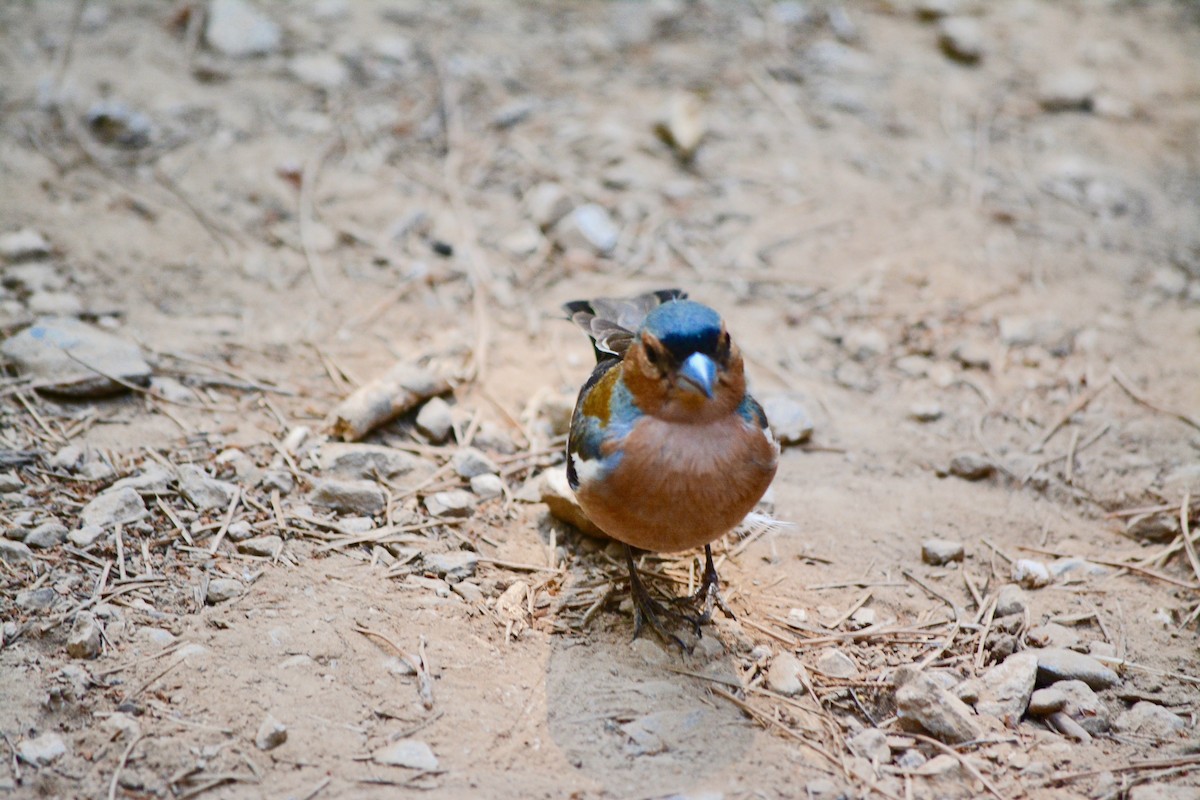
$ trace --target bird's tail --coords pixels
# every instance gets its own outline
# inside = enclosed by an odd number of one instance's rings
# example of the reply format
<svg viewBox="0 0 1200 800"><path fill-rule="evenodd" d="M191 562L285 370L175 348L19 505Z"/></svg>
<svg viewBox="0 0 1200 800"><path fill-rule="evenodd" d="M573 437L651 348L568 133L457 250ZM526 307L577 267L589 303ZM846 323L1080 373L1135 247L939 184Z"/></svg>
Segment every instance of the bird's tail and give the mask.
<svg viewBox="0 0 1200 800"><path fill-rule="evenodd" d="M663 303L687 298L686 292L680 289L664 289L627 298L600 298L567 302L563 307L569 318L591 338L598 362L623 356L648 313Z"/></svg>

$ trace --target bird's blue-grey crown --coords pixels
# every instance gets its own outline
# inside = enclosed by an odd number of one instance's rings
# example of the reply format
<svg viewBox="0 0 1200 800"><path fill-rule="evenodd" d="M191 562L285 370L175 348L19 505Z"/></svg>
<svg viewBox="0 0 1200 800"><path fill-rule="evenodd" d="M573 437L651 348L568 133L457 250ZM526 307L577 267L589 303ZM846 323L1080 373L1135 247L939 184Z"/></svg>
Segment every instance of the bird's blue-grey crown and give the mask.
<svg viewBox="0 0 1200 800"><path fill-rule="evenodd" d="M675 300L658 305L646 316L642 329L657 338L677 361L684 361L693 353L713 354L718 350L721 334L721 318L714 310L702 304L689 300Z"/></svg>

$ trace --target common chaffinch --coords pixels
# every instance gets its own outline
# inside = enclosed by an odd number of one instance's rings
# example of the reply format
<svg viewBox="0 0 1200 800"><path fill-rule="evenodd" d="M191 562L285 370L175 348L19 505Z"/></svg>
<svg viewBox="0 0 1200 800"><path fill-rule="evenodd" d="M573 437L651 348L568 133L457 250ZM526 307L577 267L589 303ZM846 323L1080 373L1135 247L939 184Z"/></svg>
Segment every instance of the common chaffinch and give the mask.
<svg viewBox="0 0 1200 800"><path fill-rule="evenodd" d="M567 315L591 337L598 363L579 393L571 424L567 452L567 477L586 515L608 535L624 544L635 613L635 639L646 622L665 639L687 647L668 627L667 622L688 624L700 636L702 623L710 622L714 603L728 616L734 616L721 597L710 543L738 525L765 493L776 472L779 450L761 406L747 393L743 358L716 310L687 299L682 290L670 288L629 298L576 301L565 304ZM660 552L680 551L704 545L706 566L698 593L663 605L651 597L638 575L631 548ZM682 614L672 607L680 603L689 604L696 614Z"/></svg>

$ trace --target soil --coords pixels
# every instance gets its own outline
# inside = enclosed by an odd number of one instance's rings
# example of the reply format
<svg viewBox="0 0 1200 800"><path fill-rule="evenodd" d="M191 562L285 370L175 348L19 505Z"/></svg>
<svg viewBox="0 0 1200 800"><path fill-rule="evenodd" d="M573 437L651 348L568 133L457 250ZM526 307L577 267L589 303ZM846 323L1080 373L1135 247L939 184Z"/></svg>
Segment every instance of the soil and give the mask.
<svg viewBox="0 0 1200 800"><path fill-rule="evenodd" d="M52 516L75 531L81 507L120 477L191 462L242 489L231 508L198 509L174 488L147 495L148 517L85 546L64 543L0 565L0 729L12 754L0 769L0 795L16 797L984 797L1196 797L1197 581L1180 530L1199 523L1200 399L1200 23L1195 4L1127 2L574 3L259 2L283 36L257 57L224 54L205 34L205 4L135 2L9 3L0 8L0 234L32 228L51 244L41 259L3 265L0 326L7 337L66 302L78 316L144 348L155 388L83 401L38 394L14 367L0 389L2 449L22 487L0 497L0 522L11 539ZM785 449L767 510L780 522L733 534L715 547L735 622L719 616L690 655L632 630L620 560L536 503L542 472L562 469L561 416L590 369L591 347L558 310L563 301L677 286L721 311L746 356L753 391L802 401L815 426L811 441ZM1186 724L1170 736L1115 728L1078 743L1035 718L985 725L986 735L953 751L907 737L896 719L892 683L899 667L918 664L952 683L976 675L1052 621L1077 649L1105 656L1122 680L1099 697L1115 719L1140 698L1168 709ZM432 443L407 414L367 439L442 464L468 442L500 464L506 493L456 520L429 519L426 496L467 484L446 468L422 485L388 482L388 510L364 522L310 503L328 413L341 399L402 360L451 380L452 441ZM1026 612L1006 634L995 624L995 598L1020 558L1061 566L1063 557L1089 560L1028 594ZM550 183L568 208L598 204L618 233L610 249L533 200ZM978 33L981 58L970 64L944 50L934 7L949 6ZM806 668L805 690L790 699L767 687L768 666L790 650ZM105 634L97 658L72 659L66 641L81 611L93 611ZM646 559L664 591L684 592L696 566L691 552ZM465 586L441 580L425 556L467 550L480 558ZM284 540L274 557L244 554L228 531L238 521ZM22 743L48 732L62 737L67 753L43 766L16 757ZM437 756L412 768L378 763L381 749L413 739ZM866 759L846 742L874 725L888 732L889 758ZM935 537L964 543L964 562L923 564L922 543ZM287 728L286 742L264 751L254 741L267 714ZM246 589L232 600L206 602L212 582L229 577ZM850 677L821 670L832 645L854 662ZM300 478L277 497L260 480L271 469ZM391 523L419 526L380 543L361 533ZM45 608L29 604L29 589L55 589ZM72 443L84 466L52 458ZM704 133L694 154L681 144L690 130ZM960 455L984 466L968 481Z"/></svg>

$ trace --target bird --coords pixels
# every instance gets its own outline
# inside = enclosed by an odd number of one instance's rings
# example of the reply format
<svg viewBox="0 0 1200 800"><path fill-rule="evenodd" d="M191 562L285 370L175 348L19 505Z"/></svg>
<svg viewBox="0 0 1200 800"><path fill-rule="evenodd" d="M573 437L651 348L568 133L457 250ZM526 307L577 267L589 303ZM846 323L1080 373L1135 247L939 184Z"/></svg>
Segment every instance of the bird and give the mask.
<svg viewBox="0 0 1200 800"><path fill-rule="evenodd" d="M721 596L710 544L737 526L762 498L776 474L780 450L761 405L747 392L744 359L720 315L711 307L689 299L682 289L664 289L626 298L603 298L567 302L562 309L591 338L597 364L579 392L569 428L566 458L567 478L585 515L603 532L624 545L634 612L634 639L647 623L661 638L691 650L671 628L685 625L702 637L701 625L711 621L714 605L731 618L735 617ZM704 547L705 565L698 592L663 604L651 597L637 571L633 550L675 552ZM685 603L695 614L675 610Z"/></svg>

